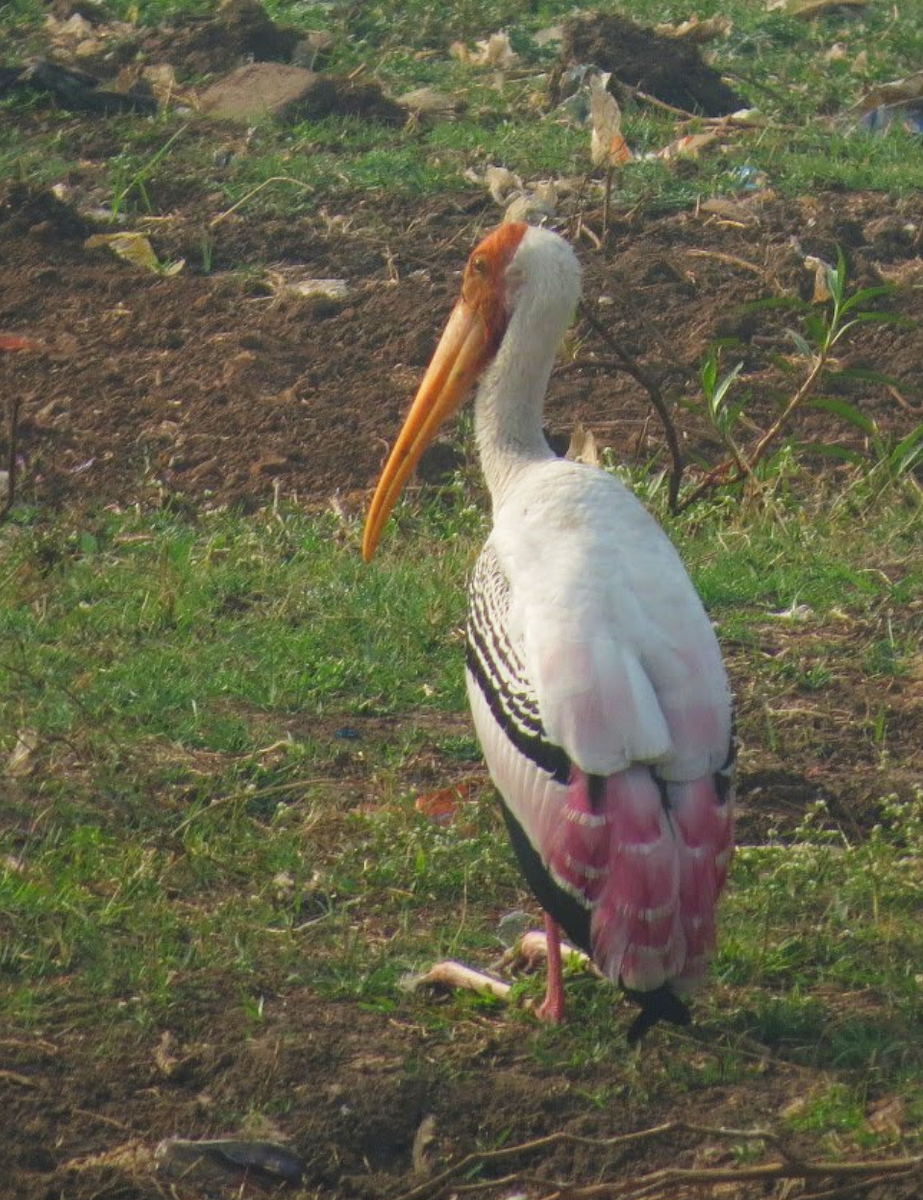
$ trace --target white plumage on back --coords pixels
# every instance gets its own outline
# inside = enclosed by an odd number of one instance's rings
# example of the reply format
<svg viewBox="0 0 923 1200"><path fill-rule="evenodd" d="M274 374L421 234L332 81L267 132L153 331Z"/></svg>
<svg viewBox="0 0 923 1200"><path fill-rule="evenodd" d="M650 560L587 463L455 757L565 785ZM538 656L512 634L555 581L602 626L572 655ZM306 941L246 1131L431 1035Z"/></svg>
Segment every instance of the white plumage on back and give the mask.
<svg viewBox="0 0 923 1200"><path fill-rule="evenodd" d="M615 479L591 467L551 458L521 472L515 489L496 510L490 542L510 586L509 636L520 643L547 734L586 773L607 775L634 762L654 763L665 778L682 779L718 769L726 759L730 732L730 694L709 620L671 542L634 496Z"/></svg>

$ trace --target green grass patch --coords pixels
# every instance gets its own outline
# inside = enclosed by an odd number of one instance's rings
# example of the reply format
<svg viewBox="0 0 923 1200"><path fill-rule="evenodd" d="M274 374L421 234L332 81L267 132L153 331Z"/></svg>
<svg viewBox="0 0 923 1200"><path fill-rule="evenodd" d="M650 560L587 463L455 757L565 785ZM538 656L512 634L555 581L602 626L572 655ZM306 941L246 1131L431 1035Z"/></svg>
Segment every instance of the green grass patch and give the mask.
<svg viewBox="0 0 923 1200"><path fill-rule="evenodd" d="M497 162L529 178L573 177L589 171L589 134L542 101L556 51L536 44L534 34L571 15L572 6L562 0L535 5L509 0L485 0L440 8L416 0L405 4L382 3L345 6L281 2L266 5L272 17L306 31L326 29L334 40L325 68L336 74L361 69L393 95L427 85L462 97L467 111L453 119L404 128L358 119L332 119L290 129L267 124L228 170L215 171L211 187L233 204L264 180L283 173L325 197L345 189L423 195L463 186L465 169ZM745 169L763 173L771 187L789 195L826 187L915 192L923 185L923 171L915 137L896 127L883 137L854 131L853 105L874 85L916 71L923 48L923 16L910 5L899 11L870 6L839 21L833 13L807 22L743 0L703 6L699 16L726 15L734 22L728 36L709 45L708 54L762 119L760 127L735 134L726 153L707 153L682 168L642 159L669 143L677 134L674 122L658 110L627 105L624 130L638 157L618 181L617 202L631 209L640 203L667 208L683 207L704 195L736 194ZM112 202L119 211L169 212L174 188L185 176L202 191L201 159L178 144L156 162L151 157L188 117L171 115L154 120L95 116L99 128L117 130L123 149L101 153L98 169L108 181ZM4 101L14 130L0 150L0 177L54 182L71 175L78 159L89 170L69 114L41 106L42 124L26 141L15 133L17 112L38 111L34 98ZM498 87L490 69L462 63L448 55L452 41L475 42L503 28L520 57L519 70ZM144 27L211 10L207 5L117 0L108 7L114 18ZM33 0L15 0L0 7L0 29L14 35L23 52L35 53L45 10ZM690 15L683 4L638 0L629 15L639 22L683 21ZM289 214L312 202L285 189L267 189L253 202L258 210Z"/></svg>
<svg viewBox="0 0 923 1200"><path fill-rule="evenodd" d="M23 511L1 530L3 566L0 582L0 757L25 752L26 768L15 775L0 852L3 1007L23 1018L40 1013L54 981L66 976L77 993L125 1002L138 1020L170 1008L177 986L196 972L224 971L243 990L300 976L310 947L311 982L326 992L389 1007L399 1001L398 977L440 954L492 958L496 916L524 899L498 814L487 791L458 825L436 827L415 811L411 762L424 745L452 772L476 760L474 737L405 726L356 736L350 723L391 713L463 714L463 577L483 533L483 518L461 483L433 502L404 502L374 568L358 559L358 524L286 510L244 518L221 512L188 524L172 516L103 515L49 524ZM912 806L883 803L880 822L863 840L847 841L815 813L791 836L740 851L716 970L752 1036L835 1067L896 1057L904 1070L919 1057L902 1040L922 1013L919 975L923 801ZM744 525L728 506L687 515L672 530L721 628L742 640L773 611L804 603L820 622L835 609L856 621L887 610L896 630L883 671L909 660L915 641L899 606L920 590L922 569L907 553L915 529L898 503L859 519L842 509L810 514L796 507ZM585 1056L601 1054L600 1028L612 1019L616 996L583 979L575 982L576 1004L590 1013ZM880 1012L841 1019L825 999L830 988L843 996L874 994Z"/></svg>

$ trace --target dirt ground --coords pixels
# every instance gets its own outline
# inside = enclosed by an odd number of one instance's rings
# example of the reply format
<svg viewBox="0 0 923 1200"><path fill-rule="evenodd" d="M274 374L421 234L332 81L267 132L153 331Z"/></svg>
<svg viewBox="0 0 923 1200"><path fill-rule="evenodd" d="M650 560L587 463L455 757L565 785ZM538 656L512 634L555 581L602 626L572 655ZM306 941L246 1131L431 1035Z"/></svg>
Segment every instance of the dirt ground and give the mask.
<svg viewBox="0 0 923 1200"><path fill-rule="evenodd" d="M0 194L0 332L36 339L37 350L0 353L0 398L19 398L18 497L45 509L176 505L182 512L227 503L253 509L281 497L307 505L362 505L450 307L467 251L497 215L479 191L416 203L357 195L293 221L232 216L215 228L211 272L202 271L202 228L212 212L195 196L157 197L168 218L147 226L161 261L186 257L187 269L169 279L132 267L105 250L83 248L89 229L74 209L21 185ZM721 1056L702 1040L652 1039L642 1059L651 1094L642 1117L630 1107L587 1099L613 1080L610 1062L546 1075L525 1024L473 1010L436 1033L415 1021L413 1004L386 1015L286 987L269 997L258 1037L224 1002L219 979L181 982L168 1065L156 1060L161 1030L90 1043L70 1010L28 1041L0 1036L0 1084L5 1092L0 1175L13 1171L3 1195L32 1200L258 1195L260 1179L219 1171L211 1181L121 1170L112 1150L145 1164L158 1138L214 1133L226 1112L277 1113L277 1129L304 1158L307 1194L366 1197L404 1194L419 1182L412 1165L424 1118L434 1118L433 1158L441 1164L474 1148L551 1133L608 1135L679 1116L738 1128L763 1122L800 1088L798 1063L752 1054L759 1089L721 1083ZM737 337L757 422L767 418L792 385L773 358L786 317L743 312L745 302L773 295L812 294L805 254L834 260L841 245L855 285L897 284L887 304L909 323L865 326L845 351L852 365L890 372L895 386L858 386L849 397L894 437L923 420L923 199L891 204L882 195L828 194L793 201L757 193L727 206L660 215L618 214L604 250L578 236L588 305L609 336L578 319L571 349L553 378L547 413L549 433L565 440L578 418L622 459L664 457L662 433L645 389L614 364L613 342L656 376L673 405L696 395L695 367L710 340ZM779 812L800 811L808 795L867 797L906 789L912 766L919 768L923 714L912 700L913 681L890 683L906 689L907 719L900 736L908 778L883 779L870 749L837 742L810 787L800 763L752 762L744 798L771 795ZM537 1171L536 1195L553 1194L556 1177L591 1180L630 1160L632 1174L675 1161L729 1163L730 1148L689 1134L627 1150L560 1143L513 1165ZM298 267L305 277L345 279L344 299L278 296L264 265ZM687 460L713 463L718 449L693 409L680 417ZM829 441L856 444L856 431L816 412L805 428ZM659 1086L678 1052L691 1062L688 1097ZM856 715L869 703L863 680L843 682L842 708ZM833 744L840 705L832 703L827 732ZM865 1195L916 1195L892 1185Z"/></svg>
<svg viewBox="0 0 923 1200"><path fill-rule="evenodd" d="M467 194L418 204L372 197L340 198L337 209L287 221L232 216L216 228L210 274L201 272L204 213L190 200L148 228L161 262L185 257L189 267L170 279L129 266L104 247L87 251L85 222L48 194L13 186L0 199L0 332L28 335L42 343L37 353L0 353L0 396L19 395L19 495L39 505L266 504L276 495L315 504L358 495L372 483L455 296L466 254L497 213L479 194ZM793 316L742 312L745 303L771 296L811 295L814 273L803 263L807 254L833 261L842 246L854 287L893 281L898 289L888 303L908 324L864 327L845 347L849 366L889 371L896 387L854 385L848 397L892 435L914 428L923 415L923 344L917 328L923 308L923 200L887 206L880 195L824 195L798 201L758 194L709 211L617 218L604 252L581 238L588 308L622 349L656 378L672 407L698 395L697 364L714 338L739 339L726 362L742 359L752 415L764 420L793 389L771 357L787 346L779 331ZM664 457L662 432L645 389L617 367L610 342L580 320L572 339L580 352L554 376L547 406L547 429L565 441L578 419L622 459ZM291 298L274 291L265 266L292 269L305 278L345 280L345 297ZM690 465L714 462L718 448L694 410L682 412L683 449ZM814 413L798 429L829 442L855 443L856 433L827 414Z"/></svg>

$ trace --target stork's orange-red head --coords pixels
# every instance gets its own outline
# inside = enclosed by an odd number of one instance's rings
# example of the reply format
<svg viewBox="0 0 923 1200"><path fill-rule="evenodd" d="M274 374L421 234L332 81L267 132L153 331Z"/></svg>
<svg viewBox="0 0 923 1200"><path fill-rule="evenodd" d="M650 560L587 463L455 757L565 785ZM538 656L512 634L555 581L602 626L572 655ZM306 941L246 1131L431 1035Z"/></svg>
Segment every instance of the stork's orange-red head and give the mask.
<svg viewBox="0 0 923 1200"><path fill-rule="evenodd" d="M501 225L480 242L468 259L461 292L378 483L367 517L361 551L366 562L372 559L387 520L407 480L440 426L457 412L474 382L496 353L505 332L508 317L505 274L528 228L519 222Z"/></svg>

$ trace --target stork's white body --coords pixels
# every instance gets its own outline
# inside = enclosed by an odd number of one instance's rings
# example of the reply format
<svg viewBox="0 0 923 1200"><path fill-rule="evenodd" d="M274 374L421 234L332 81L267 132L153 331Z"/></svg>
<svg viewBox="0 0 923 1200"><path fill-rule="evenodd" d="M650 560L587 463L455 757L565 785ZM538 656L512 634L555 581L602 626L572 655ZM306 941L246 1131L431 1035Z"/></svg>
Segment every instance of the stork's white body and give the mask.
<svg viewBox="0 0 923 1200"><path fill-rule="evenodd" d="M493 500L494 525L473 583L472 614L480 610L509 650L505 687L533 699L545 741L563 750L572 767L565 782L510 738L510 721L497 720L496 705L469 668L468 688L475 725L491 773L507 807L556 885L588 913L589 937L581 940L607 975L642 993L668 983L684 991L700 980L713 940L714 903L724 878L731 847L730 805L711 781L730 762L731 695L714 631L671 541L632 493L607 472L554 457L542 434L541 409L556 350L579 295L580 271L570 246L542 229L527 230L508 271L511 317L497 356L482 380L475 401L475 427L481 462ZM706 845L687 846L677 814L686 806L703 803L702 786L709 793L694 820L698 837L704 820ZM608 780L595 803L586 796L586 776ZM703 873L692 870L695 856L709 860ZM495 599L484 609L485 588Z"/></svg>
<svg viewBox="0 0 923 1200"><path fill-rule="evenodd" d="M473 375L469 362L486 363L475 400L475 431L481 463L493 502L493 528L471 580L468 634L468 688L475 725L525 873L544 908L589 953L605 975L643 996L687 991L699 981L714 942L714 913L732 849L732 712L729 688L711 623L671 542L631 492L605 471L555 458L542 435L542 406L556 351L580 295L580 266L566 242L546 230L519 227L513 236L501 228L472 254L464 290L401 437ZM475 330L488 347L477 360L466 323L484 309L487 333ZM544 1014L560 1020L564 994L550 974ZM486 264L495 263L487 299ZM399 444L391 459L409 457Z"/></svg>

